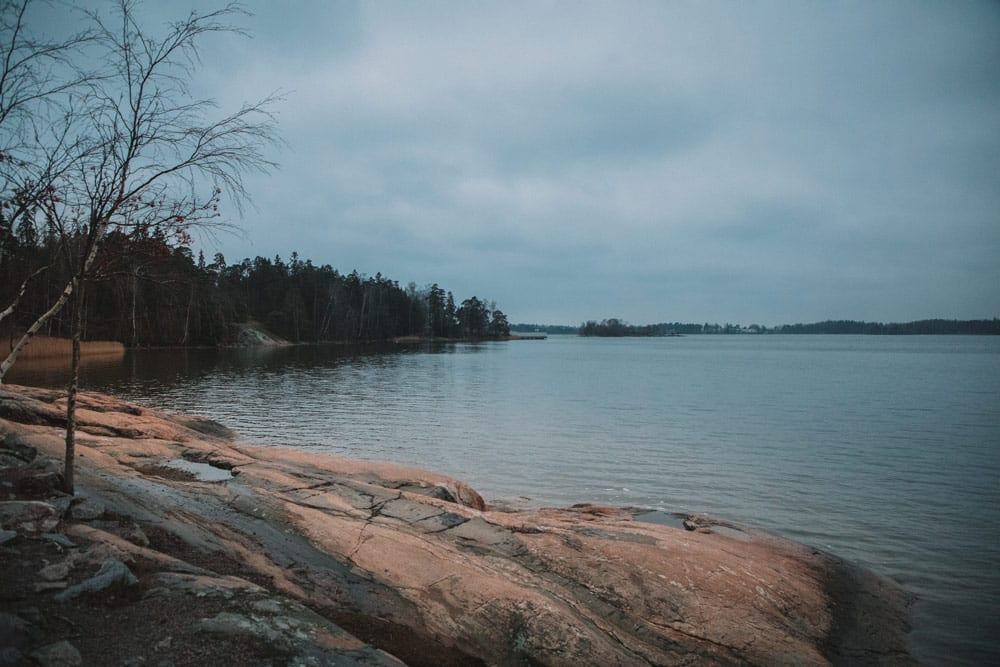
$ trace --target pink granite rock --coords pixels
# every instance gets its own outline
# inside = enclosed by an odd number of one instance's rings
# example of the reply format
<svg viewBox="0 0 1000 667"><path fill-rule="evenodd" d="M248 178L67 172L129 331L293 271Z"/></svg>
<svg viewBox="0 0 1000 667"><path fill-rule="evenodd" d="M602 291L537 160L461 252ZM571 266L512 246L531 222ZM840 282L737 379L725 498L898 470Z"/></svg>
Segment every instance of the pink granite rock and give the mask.
<svg viewBox="0 0 1000 667"><path fill-rule="evenodd" d="M207 422L131 406L108 396L86 393L80 396L77 483L111 511L161 525L192 547L226 554L271 583L268 589L338 623L360 639L412 664L549 664L553 665L732 664L912 664L904 645L906 595L894 584L812 548L739 526L701 518L693 530L639 521L626 509L588 506L508 512L491 510L469 485L441 475L390 464L349 460L274 447L237 445L227 430ZM59 422L60 392L0 386L0 432L17 432L19 440L51 456L60 456ZM156 465L179 459L207 463L239 474L226 482L209 482L151 474ZM241 626L229 616L214 629Z"/></svg>

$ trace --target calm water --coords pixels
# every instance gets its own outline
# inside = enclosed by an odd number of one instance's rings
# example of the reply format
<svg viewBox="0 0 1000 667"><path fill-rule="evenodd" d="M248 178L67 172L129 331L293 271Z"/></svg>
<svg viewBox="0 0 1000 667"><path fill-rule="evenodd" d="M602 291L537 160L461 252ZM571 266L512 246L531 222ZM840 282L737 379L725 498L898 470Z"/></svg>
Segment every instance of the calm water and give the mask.
<svg viewBox="0 0 1000 667"><path fill-rule="evenodd" d="M305 346L267 351L166 351L129 354L124 364L86 368L85 385L144 403L212 417L239 431L243 440L409 464L461 477L487 497L532 504L615 503L678 511L703 512L760 526L854 559L899 581L921 596L913 615L912 649L930 664L1000 664L1000 337L722 336L618 340L552 336L548 340L372 350ZM20 374L8 381L58 381Z"/></svg>

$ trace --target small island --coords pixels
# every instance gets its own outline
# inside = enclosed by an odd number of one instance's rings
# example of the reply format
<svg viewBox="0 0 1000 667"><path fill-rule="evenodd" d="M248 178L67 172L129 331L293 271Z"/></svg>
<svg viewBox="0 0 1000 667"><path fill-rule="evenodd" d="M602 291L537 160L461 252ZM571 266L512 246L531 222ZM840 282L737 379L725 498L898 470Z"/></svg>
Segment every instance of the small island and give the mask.
<svg viewBox="0 0 1000 667"><path fill-rule="evenodd" d="M723 325L706 323L702 324L680 322L634 325L617 318L609 318L600 321L588 320L575 329L560 333L576 333L585 337L676 337L693 334L715 335L764 334L843 334L866 335L1000 335L1000 319L980 320L956 320L934 319L897 323L870 322L850 320L829 320L808 324L786 324L769 327L757 324L743 325L727 323ZM546 325L514 325L513 330L522 330L526 326L546 328ZM568 327L554 327L558 329L571 329Z"/></svg>

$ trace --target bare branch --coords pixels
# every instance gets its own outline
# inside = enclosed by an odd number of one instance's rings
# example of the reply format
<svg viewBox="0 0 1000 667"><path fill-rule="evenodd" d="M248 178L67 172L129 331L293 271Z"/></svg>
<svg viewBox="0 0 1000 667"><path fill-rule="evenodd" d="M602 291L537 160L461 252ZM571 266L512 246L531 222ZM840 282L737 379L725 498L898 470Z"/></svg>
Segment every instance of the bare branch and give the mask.
<svg viewBox="0 0 1000 667"><path fill-rule="evenodd" d="M0 381L15 362L21 351L35 334L54 316L63 308L76 287L77 282L75 278L66 284L59 297L45 313L38 317L35 321L21 337L0 364Z"/></svg>
<svg viewBox="0 0 1000 667"><path fill-rule="evenodd" d="M31 280L45 271L49 268L47 265L38 269L30 275L23 281L17 294L9 305L2 311L0 311L0 323L15 312L18 304L23 297Z"/></svg>
<svg viewBox="0 0 1000 667"><path fill-rule="evenodd" d="M84 47L94 41L96 35L90 31L79 32L61 39L39 39L28 33L25 23L31 0L22 0L18 2L4 2L0 7L0 52L2 63L0 70L0 126L5 126L14 114L25 113L32 116L31 105L41 101L52 101L59 95L73 89L94 78L94 74L83 72L76 67L73 57ZM69 76L59 75L54 71L58 67Z"/></svg>

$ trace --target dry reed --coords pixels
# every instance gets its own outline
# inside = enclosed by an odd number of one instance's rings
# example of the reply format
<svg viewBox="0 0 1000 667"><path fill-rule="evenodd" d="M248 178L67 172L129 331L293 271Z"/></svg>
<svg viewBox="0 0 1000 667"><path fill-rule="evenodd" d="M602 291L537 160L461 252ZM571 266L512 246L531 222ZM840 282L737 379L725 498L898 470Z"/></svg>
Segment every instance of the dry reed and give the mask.
<svg viewBox="0 0 1000 667"><path fill-rule="evenodd" d="M58 357L70 357L72 350L72 343L71 339L42 336L35 336L29 342L27 346L23 348L19 356L19 360L38 359ZM81 345L81 356L116 355L123 355L125 350L123 343L112 341L83 341ZM13 344L9 343L3 346L3 354L10 350Z"/></svg>

